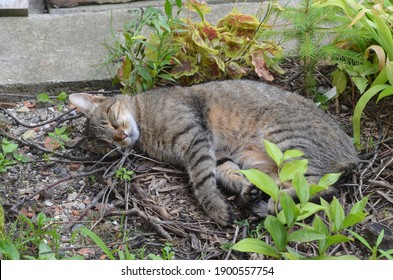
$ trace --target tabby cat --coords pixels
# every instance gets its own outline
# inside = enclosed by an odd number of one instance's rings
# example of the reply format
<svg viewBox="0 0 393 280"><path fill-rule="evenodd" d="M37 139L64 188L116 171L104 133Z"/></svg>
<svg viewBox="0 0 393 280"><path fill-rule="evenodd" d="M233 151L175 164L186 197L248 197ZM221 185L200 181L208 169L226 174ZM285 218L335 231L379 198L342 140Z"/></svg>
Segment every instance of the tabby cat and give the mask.
<svg viewBox="0 0 393 280"><path fill-rule="evenodd" d="M187 171L196 198L206 213L217 223L225 226L232 222L233 214L231 207L226 201L216 185L238 196L244 203L253 204L260 197L255 188L240 174L232 171L242 169L257 168L277 179L277 168L264 149L263 140L265 139L278 145L281 150L294 149L302 150L309 161L309 166L305 175L310 182L316 182L326 173L346 171L356 166L357 155L350 139L328 115L318 108L310 101L298 95L255 81L238 80L214 82L186 87L179 86L159 88L134 96L122 95L110 97L96 96L82 93L70 95L70 101L88 117L86 132L88 137L97 138L120 147L133 147L147 153L150 157L181 167ZM259 207L266 214L272 210L272 201L260 201ZM294 196L293 188L289 186L288 191Z"/></svg>

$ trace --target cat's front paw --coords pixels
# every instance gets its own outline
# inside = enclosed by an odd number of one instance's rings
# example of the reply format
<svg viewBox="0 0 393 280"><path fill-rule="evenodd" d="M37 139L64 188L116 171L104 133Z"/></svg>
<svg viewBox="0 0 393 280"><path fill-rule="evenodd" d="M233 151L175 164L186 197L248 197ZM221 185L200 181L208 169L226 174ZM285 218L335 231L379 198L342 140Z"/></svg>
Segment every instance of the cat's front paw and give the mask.
<svg viewBox="0 0 393 280"><path fill-rule="evenodd" d="M259 189L253 185L246 185L248 186L244 186L240 194L241 201L245 204L256 204L260 202L264 197L264 193Z"/></svg>
<svg viewBox="0 0 393 280"><path fill-rule="evenodd" d="M206 213L214 220L214 222L222 226L227 226L233 223L234 219L233 211L232 207L223 201L221 202L223 203L217 203L212 206L210 210L210 211Z"/></svg>

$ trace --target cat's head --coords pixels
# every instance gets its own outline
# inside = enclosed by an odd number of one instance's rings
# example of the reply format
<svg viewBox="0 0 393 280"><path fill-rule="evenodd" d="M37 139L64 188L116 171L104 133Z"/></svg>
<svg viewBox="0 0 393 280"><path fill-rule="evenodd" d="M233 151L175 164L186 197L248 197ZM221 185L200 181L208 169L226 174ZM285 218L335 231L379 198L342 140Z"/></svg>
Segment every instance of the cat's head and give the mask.
<svg viewBox="0 0 393 280"><path fill-rule="evenodd" d="M69 98L72 104L76 106L79 110L87 116L88 120L86 124L86 133L88 138L96 140L101 140L119 147L133 147L138 140L140 133L131 108L131 102L130 97L121 95L113 97L106 97L81 93L70 94Z"/></svg>

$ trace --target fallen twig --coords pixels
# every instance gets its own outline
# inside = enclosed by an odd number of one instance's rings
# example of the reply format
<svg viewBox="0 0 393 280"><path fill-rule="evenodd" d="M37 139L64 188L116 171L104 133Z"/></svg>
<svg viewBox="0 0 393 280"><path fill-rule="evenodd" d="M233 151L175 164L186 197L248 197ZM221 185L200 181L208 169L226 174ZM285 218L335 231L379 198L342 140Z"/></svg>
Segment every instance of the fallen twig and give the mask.
<svg viewBox="0 0 393 280"><path fill-rule="evenodd" d="M71 109L54 118L51 119L37 124L27 124L21 121L14 115L4 108L2 107L0 107L0 111L1 110L9 116L16 122L20 125L21 125L28 128L33 128L43 126L50 123L54 122L60 119L71 112L76 110L76 108ZM75 119L80 117L82 115L78 114L77 115L69 117L66 120ZM62 120L62 122L65 121L65 120Z"/></svg>

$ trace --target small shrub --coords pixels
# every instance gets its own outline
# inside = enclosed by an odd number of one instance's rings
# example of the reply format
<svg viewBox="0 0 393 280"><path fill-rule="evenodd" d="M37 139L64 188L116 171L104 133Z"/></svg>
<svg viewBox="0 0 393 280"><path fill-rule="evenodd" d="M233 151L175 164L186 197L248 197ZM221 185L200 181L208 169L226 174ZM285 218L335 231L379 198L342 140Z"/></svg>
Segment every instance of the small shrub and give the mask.
<svg viewBox="0 0 393 280"><path fill-rule="evenodd" d="M252 72L269 81L274 80L270 70L282 71L278 65L278 60L282 54L282 48L274 43L263 39L263 31L270 27L265 23L269 17L265 17L264 22L259 21L255 16L234 11L223 18L215 25L210 24L204 17L211 10L207 5L196 0L187 0L184 5L179 1L165 0L165 15L163 16L158 9L149 7L139 20L133 20L124 26L124 42L114 36L112 45L108 45L109 55L107 63L117 63L117 72L114 82L119 83L124 87L124 92L135 93L150 89L160 82L178 82L184 85L190 85L210 80L229 78L238 79ZM195 12L201 17L199 22L192 21L191 17L185 18L180 18L181 12L186 10L190 13ZM148 26L150 31L148 35L144 35Z"/></svg>
<svg viewBox="0 0 393 280"><path fill-rule="evenodd" d="M362 32L368 40L355 40L359 38L353 37L341 42L342 46L356 51L364 57L362 63L358 65L352 65L348 63L340 63L337 70L333 73L334 83L339 91L343 91L347 85L347 76L353 84L362 95L356 105L353 117L353 128L355 144L360 148L360 119L363 111L368 102L375 96L378 95L377 102L384 98L393 94L393 27L392 10L393 4L390 0L382 1L378 1L374 0L361 2L352 0L348 1L334 1L318 0L317 5L323 8L334 6L339 7L342 11L342 16L351 20L351 23L345 28L354 33Z"/></svg>
<svg viewBox="0 0 393 280"><path fill-rule="evenodd" d="M25 163L29 161L29 158L28 158L23 155L16 152L18 145L9 141L5 138L3 138L2 141L1 145L0 160L0 173L5 173L12 166L20 162Z"/></svg>
<svg viewBox="0 0 393 280"><path fill-rule="evenodd" d="M289 150L282 153L277 146L265 140L264 144L267 152L277 165L279 178L281 184L277 184L270 176L258 170L244 170L239 172L244 174L250 182L267 194L275 201L276 216L268 215L263 222L263 226L272 239L274 244L269 244L259 238L248 238L240 241L234 245L233 249L238 251L259 253L277 259L335 259L326 253L331 245L354 240L344 234L347 229L365 219L366 215L364 211L368 198L364 198L353 206L348 214L345 214L342 206L336 198L330 203L321 198L321 205L310 202L311 198L335 183L341 175L336 173L324 175L317 184L309 184L304 175L307 168L308 160L299 158L304 154L297 150ZM307 256L302 255L291 248L291 244L305 244L314 242L318 249L317 255ZM283 182L291 182L296 192L299 202L295 203L291 196L280 188ZM336 257L340 259L355 259L354 255ZM305 218L313 218L311 225L304 222ZM327 219L322 218L318 213L322 211Z"/></svg>

